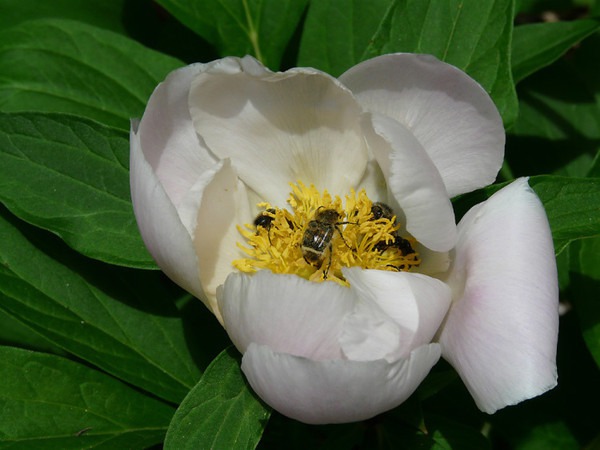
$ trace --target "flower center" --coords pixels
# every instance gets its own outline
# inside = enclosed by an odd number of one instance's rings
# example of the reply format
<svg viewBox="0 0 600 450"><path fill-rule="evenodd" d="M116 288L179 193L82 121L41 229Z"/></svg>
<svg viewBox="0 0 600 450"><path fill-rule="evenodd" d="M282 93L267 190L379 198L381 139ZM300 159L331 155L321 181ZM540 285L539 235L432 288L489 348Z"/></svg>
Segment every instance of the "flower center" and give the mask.
<svg viewBox="0 0 600 450"><path fill-rule="evenodd" d="M312 281L332 280L347 286L342 273L342 267L358 266L363 268L396 271L407 271L420 264L420 258L414 247L416 240L411 237L401 237L398 231L400 227L391 208L385 204L371 201L364 190L357 193L353 190L345 198L345 206L337 195L334 199L327 191L319 192L312 184L309 188L299 181L292 188L288 202L291 209L278 208L266 203L259 203L258 207L263 209L253 223L237 228L249 246L237 244L249 257L233 261L233 266L241 271L251 273L261 269L268 269L275 273L286 273L295 274Z"/></svg>

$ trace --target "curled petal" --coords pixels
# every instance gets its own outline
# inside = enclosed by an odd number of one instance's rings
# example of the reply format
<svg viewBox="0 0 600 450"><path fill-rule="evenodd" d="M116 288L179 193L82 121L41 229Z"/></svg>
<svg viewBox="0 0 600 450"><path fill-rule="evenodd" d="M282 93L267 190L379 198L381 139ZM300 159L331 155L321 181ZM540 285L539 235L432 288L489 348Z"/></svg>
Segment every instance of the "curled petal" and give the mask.
<svg viewBox="0 0 600 450"><path fill-rule="evenodd" d="M243 353L252 342L262 345L267 345L275 351L301 356L317 360L342 358L338 340L344 318L353 308L356 300L351 290L332 282L315 283L293 275L274 274L266 270L262 270L253 275L234 273L227 278L223 287L218 293L219 305L223 315L225 327L236 347Z"/></svg>
<svg viewBox="0 0 600 450"><path fill-rule="evenodd" d="M437 332L449 308L451 299L451 292L447 285L439 280L420 274L405 272L395 272L375 270L364 270L357 268L344 269L344 275L359 298L363 301L368 301L374 303L379 311L400 327L401 337L397 344L400 356L404 357L413 349L431 341Z"/></svg>
<svg viewBox="0 0 600 450"><path fill-rule="evenodd" d="M462 71L429 55L391 54L370 59L351 68L339 78L354 94L366 110L386 115L407 126L423 146L440 172L450 197L482 187L493 182L503 161L505 136L501 118L492 100L482 87Z"/></svg>
<svg viewBox="0 0 600 450"><path fill-rule="evenodd" d="M371 127L365 117L364 128L367 141L381 168L388 184L388 188L401 208L403 213L407 231L413 235L421 244L435 251L444 252L454 247L456 240L456 229L454 213L443 182L437 169L419 142L406 127L386 116L375 114L371 117Z"/></svg>
<svg viewBox="0 0 600 450"><path fill-rule="evenodd" d="M557 384L556 351L558 327L558 284L552 238L543 206L525 179L519 179L470 210L459 223L459 238L456 250L456 257L448 281L454 292L454 301L440 336L444 357L455 367L481 410L488 413L541 394Z"/></svg>
<svg viewBox="0 0 600 450"><path fill-rule="evenodd" d="M217 287L223 284L228 274L232 272L232 261L246 256L236 244L241 238L236 226L242 223L250 223L252 215L246 187L239 179L229 160L222 160L215 168L204 173L201 179L190 191L179 207L180 218L189 218L191 226L190 231L199 261L199 271L198 276L202 284L206 298L216 316L220 319L216 302L216 293Z"/></svg>
<svg viewBox="0 0 600 450"><path fill-rule="evenodd" d="M213 166L217 161L202 144L198 138L189 112L188 101L189 91L193 78L208 68L210 64L192 64L173 72L156 88L149 101L138 129L141 147L145 157L163 186L173 204L177 206L192 186L197 182L198 176Z"/></svg>
<svg viewBox="0 0 600 450"><path fill-rule="evenodd" d="M159 266L173 281L202 300L206 303L206 298L198 274L198 259L194 250L191 236L182 223L174 206L155 174L151 166L145 158L141 148L139 134L132 130L130 137L131 144L130 165L130 178L132 198L135 215L144 243ZM212 310L211 305L206 305Z"/></svg>
<svg viewBox="0 0 600 450"><path fill-rule="evenodd" d="M331 192L347 192L358 184L366 168L368 153L362 135L359 118L362 111L350 92L332 77L312 69L296 69L283 73L271 73L250 56L243 59L227 58L226 71L221 65L204 72L194 79L190 95L190 109L196 130L219 159L230 158L241 179L264 200L276 205L285 205L289 191L289 183L300 179L314 184L319 190L327 189Z"/></svg>
<svg viewBox="0 0 600 450"><path fill-rule="evenodd" d="M353 312L346 317L341 335L339 340L344 354L348 359L355 361L372 361L385 358L389 363L407 355L401 352L401 346L403 339L401 328L373 302L362 298L357 304Z"/></svg>
<svg viewBox="0 0 600 450"><path fill-rule="evenodd" d="M267 403L286 416L310 424L340 423L364 420L398 406L412 394L439 358L440 350L437 344L430 344L415 349L407 358L390 363L384 360L366 362L342 360L333 360L317 361L274 351L266 346L261 346L253 343L248 348L242 359L242 369L255 392Z"/></svg>

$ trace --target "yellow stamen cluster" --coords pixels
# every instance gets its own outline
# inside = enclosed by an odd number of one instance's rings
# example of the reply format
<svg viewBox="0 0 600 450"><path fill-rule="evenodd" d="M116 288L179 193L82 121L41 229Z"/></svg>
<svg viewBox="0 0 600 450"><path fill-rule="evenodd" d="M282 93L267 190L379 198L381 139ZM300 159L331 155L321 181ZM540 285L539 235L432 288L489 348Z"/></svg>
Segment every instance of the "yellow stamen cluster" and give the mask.
<svg viewBox="0 0 600 450"><path fill-rule="evenodd" d="M308 187L300 182L294 184L288 202L291 209L277 208L267 203L261 203L257 206L263 211L255 224L247 224L237 228L250 247L238 244L248 257L233 261L233 266L241 271L251 273L261 269L268 269L273 272L295 274L313 281L331 280L347 286L341 268L357 266L364 268L394 271L407 271L421 263L417 252L404 252L394 244L399 227L394 218L380 218L375 220L371 210L373 203L362 189L358 194L353 191L345 197L345 207L338 195L334 198L325 190L322 194L312 185ZM330 237L316 262L307 257L306 237L312 220L312 229ZM317 220L325 210L334 210L338 216L337 221L327 223ZM415 239L408 237L407 241L414 246Z"/></svg>

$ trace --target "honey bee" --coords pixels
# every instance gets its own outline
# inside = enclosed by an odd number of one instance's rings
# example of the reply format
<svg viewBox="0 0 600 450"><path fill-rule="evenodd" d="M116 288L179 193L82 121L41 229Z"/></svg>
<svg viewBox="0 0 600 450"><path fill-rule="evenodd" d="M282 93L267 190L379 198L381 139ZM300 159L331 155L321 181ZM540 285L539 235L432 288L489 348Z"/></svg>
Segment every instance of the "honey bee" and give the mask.
<svg viewBox="0 0 600 450"><path fill-rule="evenodd" d="M390 242L382 241L378 242L374 247L378 251L383 252L390 248L396 248L402 253L403 257L416 252L409 241L403 238L396 231L391 234L393 238ZM371 208L371 212L373 216L373 220L384 218L393 221L393 225L396 225L395 215L391 207L384 203L380 202L374 202Z"/></svg>
<svg viewBox="0 0 600 450"><path fill-rule="evenodd" d="M332 240L336 231L339 233L344 242L348 245L344 239L339 225L350 223L351 222L340 222L340 213L333 209L321 209L322 207L317 210L313 220L308 222L307 227L304 233L301 247L305 261L310 264L316 267L320 267L327 251L329 250L329 260L328 265L323 274L323 278L326 279L331 264Z"/></svg>

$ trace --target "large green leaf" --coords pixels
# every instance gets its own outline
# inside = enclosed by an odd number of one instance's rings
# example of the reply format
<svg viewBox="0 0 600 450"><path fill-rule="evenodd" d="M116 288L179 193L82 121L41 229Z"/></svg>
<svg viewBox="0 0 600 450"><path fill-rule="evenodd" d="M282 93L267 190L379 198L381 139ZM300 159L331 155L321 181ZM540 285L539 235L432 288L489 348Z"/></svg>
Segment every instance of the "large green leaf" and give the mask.
<svg viewBox="0 0 600 450"><path fill-rule="evenodd" d="M23 449L55 449L59 450L89 448L100 449L114 449L118 448L143 449L162 441L167 426L174 409L157 400L148 397L107 375L60 357L8 347L0 347L0 444L0 448Z"/></svg>
<svg viewBox="0 0 600 450"><path fill-rule="evenodd" d="M121 15L125 0L54 0L50 1L30 0L0 0L0 29L8 28L27 20L52 17L76 20L118 32L124 32Z"/></svg>
<svg viewBox="0 0 600 450"><path fill-rule="evenodd" d="M259 441L270 414L270 409L258 399L247 384L241 372L239 355L232 347L221 353L206 370L202 378L183 401L173 418L168 430L164 448L175 450L204 448L227 449L254 449Z"/></svg>
<svg viewBox="0 0 600 450"><path fill-rule="evenodd" d="M0 345L6 345L33 350L63 355L66 353L63 350L51 343L41 335L1 308L0 309Z"/></svg>
<svg viewBox="0 0 600 450"><path fill-rule="evenodd" d="M301 18L308 0L158 0L159 3L184 24L215 46L222 56L241 56L251 54L273 69L279 68L283 53Z"/></svg>
<svg viewBox="0 0 600 450"><path fill-rule="evenodd" d="M597 34L586 39L566 57L561 59L550 66L532 75L519 84L520 112L518 120L509 132L506 157L515 176L540 174L552 172L556 174L567 175L585 176L595 156L600 149L600 59L597 55L600 44L600 35Z"/></svg>
<svg viewBox="0 0 600 450"><path fill-rule="evenodd" d="M54 344L120 378L165 399L175 402L180 401L200 377L200 371L189 351L181 317L173 303L174 293L165 283L161 272L140 271L109 266L85 258L69 249L57 237L18 221L4 209L0 221L0 307Z"/></svg>
<svg viewBox="0 0 600 450"><path fill-rule="evenodd" d="M427 53L456 66L471 75L491 94L503 117L505 124L510 124L516 119L517 103L509 62L513 15L513 2L508 0L379 0L372 2L364 2L356 0L322 0L310 4L300 48L299 64L323 69L336 76L361 61L381 54L399 52Z"/></svg>
<svg viewBox="0 0 600 450"><path fill-rule="evenodd" d="M0 114L0 200L16 215L29 222L58 234L72 247L87 256L114 264L143 268L156 268L155 264L142 242L133 213L130 196L129 181L129 144L127 133L104 127L91 121L66 115L25 113L19 114Z"/></svg>
<svg viewBox="0 0 600 450"><path fill-rule="evenodd" d="M129 130L129 118L141 116L148 98L158 83L163 80L167 73L182 65L179 61L148 49L127 38L112 32L78 22L54 19L41 19L25 22L0 32L0 110L5 112L24 111L39 111L66 112L88 117L109 125Z"/></svg>
<svg viewBox="0 0 600 450"><path fill-rule="evenodd" d="M593 239L588 239L580 242L577 250L573 269L578 274L574 276L577 283L574 295L576 303L577 312L580 319L583 336L589 350L597 364L600 368L600 298L598 294L600 291L600 236Z"/></svg>
<svg viewBox="0 0 600 450"><path fill-rule="evenodd" d="M519 26L514 29L512 48L512 71L516 83L538 70L550 64L556 60L575 44L599 29L600 21L591 19L567 22L539 23Z"/></svg>

